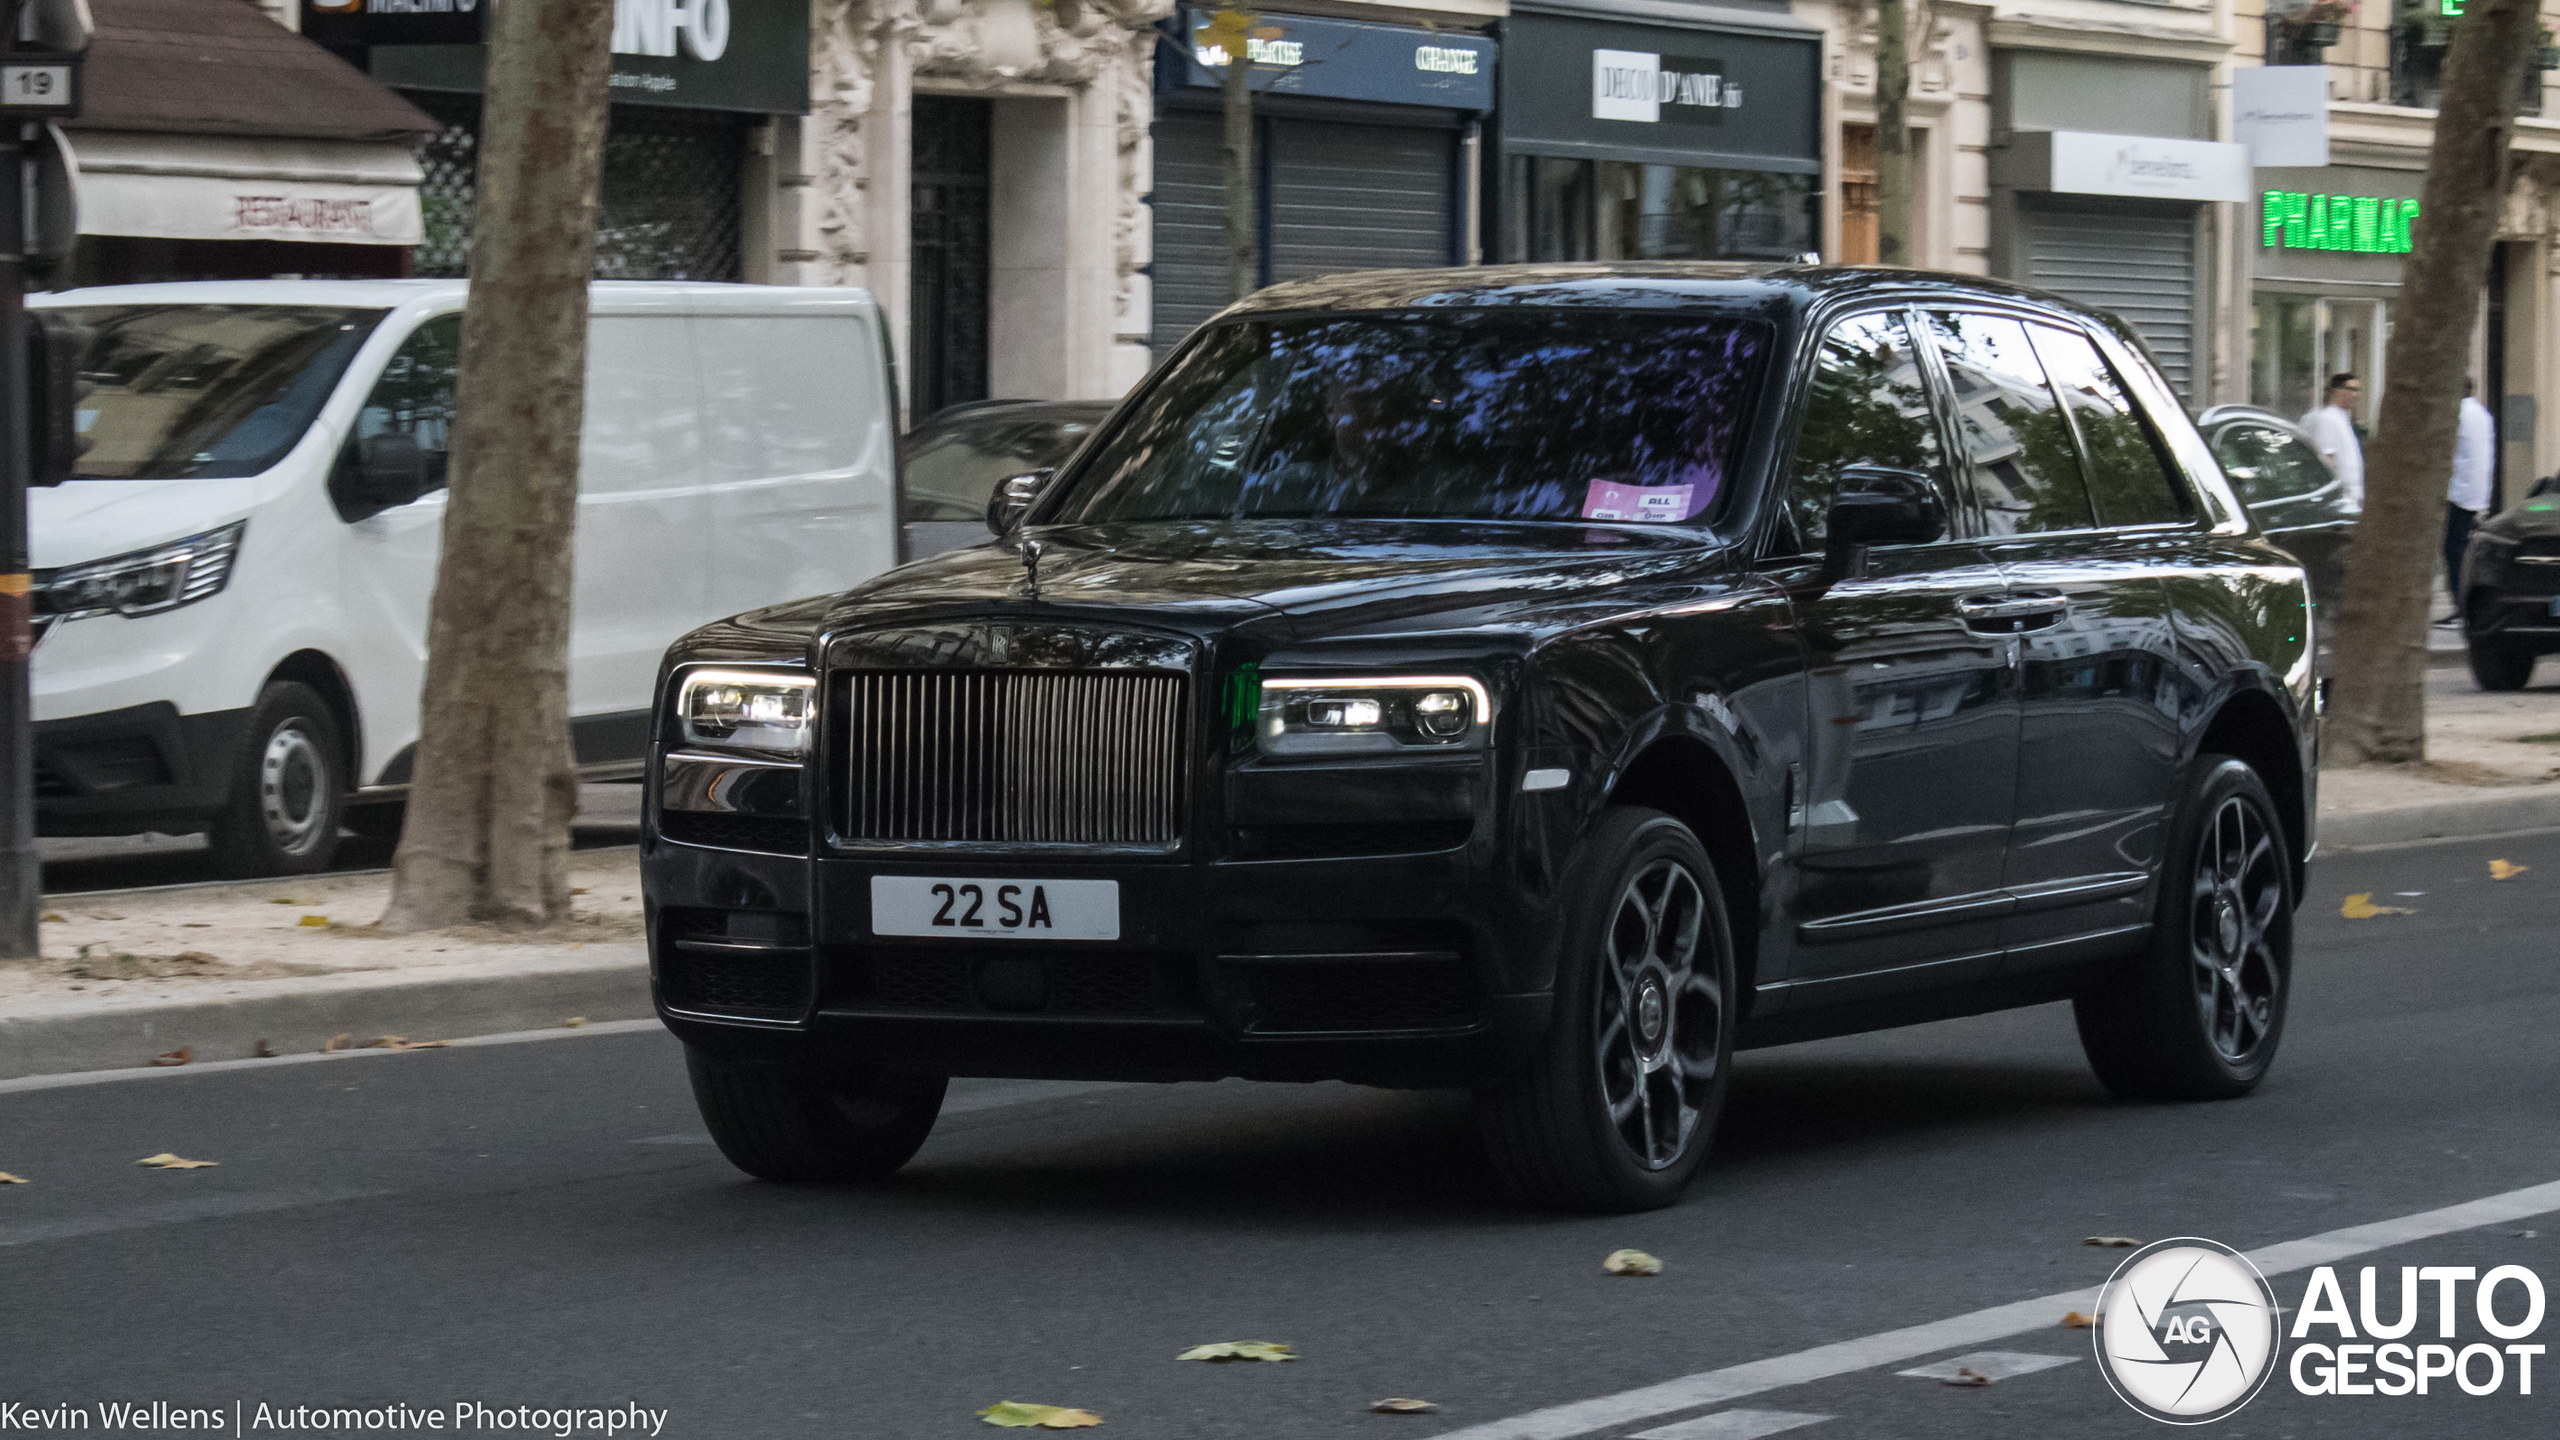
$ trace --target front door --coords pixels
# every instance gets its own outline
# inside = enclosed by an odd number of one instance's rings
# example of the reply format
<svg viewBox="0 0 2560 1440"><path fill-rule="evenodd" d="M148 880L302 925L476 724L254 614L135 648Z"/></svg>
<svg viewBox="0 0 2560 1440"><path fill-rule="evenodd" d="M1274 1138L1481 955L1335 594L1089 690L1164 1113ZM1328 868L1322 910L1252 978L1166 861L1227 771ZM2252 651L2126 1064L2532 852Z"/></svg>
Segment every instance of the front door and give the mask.
<svg viewBox="0 0 2560 1440"><path fill-rule="evenodd" d="M2003 854L2013 810L2017 723L2009 639L1981 628L2005 599L1999 566L1973 533L1951 487L1941 421L1907 314L1881 311L1840 321L1825 338L1800 430L1784 513L1764 551L1763 568L1793 593L1808 666L1805 760L1791 818L1797 841L1796 933L1786 1001L1789 1008L1971 978L1996 966ZM1826 515L1845 470L1876 464L1928 475L1944 496L1953 533L1927 544L1873 548L1861 574L1833 578L1824 562Z"/></svg>
<svg viewBox="0 0 2560 1440"><path fill-rule="evenodd" d="M912 416L917 423L949 405L989 397L989 348L991 101L919 95L913 102L910 333Z"/></svg>
<svg viewBox="0 0 2560 1440"><path fill-rule="evenodd" d="M2015 825L2002 875L2015 904L2001 931L2008 972L2071 963L2146 923L2150 886L2175 799L2181 742L2167 583L2194 526L2156 443L2118 380L2087 338L2075 330L1999 315L1947 311L1929 313L1926 323L1944 361L1976 462L1969 478L1992 555L2003 569L2017 644L2021 725Z"/></svg>

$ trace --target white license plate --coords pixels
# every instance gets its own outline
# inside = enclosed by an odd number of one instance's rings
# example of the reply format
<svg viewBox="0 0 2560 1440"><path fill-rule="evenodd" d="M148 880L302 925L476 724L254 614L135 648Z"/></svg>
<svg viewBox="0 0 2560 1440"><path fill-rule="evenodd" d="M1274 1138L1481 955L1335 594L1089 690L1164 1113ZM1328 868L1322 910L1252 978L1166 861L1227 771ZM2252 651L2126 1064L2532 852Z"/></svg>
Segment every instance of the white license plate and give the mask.
<svg viewBox="0 0 2560 1440"><path fill-rule="evenodd" d="M871 881L872 933L883 936L932 936L978 939L1075 940L1117 940L1120 934L1117 881L874 876Z"/></svg>

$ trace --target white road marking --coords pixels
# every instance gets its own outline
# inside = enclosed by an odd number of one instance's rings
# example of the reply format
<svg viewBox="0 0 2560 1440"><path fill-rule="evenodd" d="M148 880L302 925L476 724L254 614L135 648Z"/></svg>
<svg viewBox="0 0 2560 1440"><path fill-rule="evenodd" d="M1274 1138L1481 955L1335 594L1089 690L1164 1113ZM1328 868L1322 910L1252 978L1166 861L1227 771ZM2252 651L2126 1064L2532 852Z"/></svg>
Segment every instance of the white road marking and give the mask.
<svg viewBox="0 0 2560 1440"><path fill-rule="evenodd" d="M260 1213L378 1197L391 1191L346 1189L258 1192L191 1196L173 1202L120 1213L92 1214L53 1220L27 1220L0 1224L0 1248L212 1218Z"/></svg>
<svg viewBox="0 0 2560 1440"><path fill-rule="evenodd" d="M1998 1381L2076 1362L2081 1357L2009 1351L1978 1351L1951 1359L1895 1372L1899 1376L1945 1380L1957 1379L1959 1371L1968 1369L1988 1380Z"/></svg>
<svg viewBox="0 0 2560 1440"><path fill-rule="evenodd" d="M2054 1329L2068 1310L2094 1311L2097 1287L2010 1303L1932 1322L1665 1381L1651 1386L1554 1407L1446 1433L1435 1440L1559 1440L1863 1370L1918 1360L1947 1351L1979 1346L2033 1331ZM2298 1271L2407 1243L2560 1210L2560 1182L2551 1182L2434 1210L2267 1246L2248 1256L2267 1275Z"/></svg>
<svg viewBox="0 0 2560 1440"><path fill-rule="evenodd" d="M1639 1432L1630 1440L1753 1440L1829 1420L1833 1416L1790 1412L1755 1410L1730 1410Z"/></svg>
<svg viewBox="0 0 2560 1440"><path fill-rule="evenodd" d="M0 1080L0 1094L330 1061L341 1061L412 1052L383 1049L352 1049L328 1053L306 1052L269 1057L199 1062L174 1067L143 1067L22 1077ZM659 1020L653 1018L589 1023L579 1028L557 1027L451 1039L445 1048L503 1045L664 1029Z"/></svg>

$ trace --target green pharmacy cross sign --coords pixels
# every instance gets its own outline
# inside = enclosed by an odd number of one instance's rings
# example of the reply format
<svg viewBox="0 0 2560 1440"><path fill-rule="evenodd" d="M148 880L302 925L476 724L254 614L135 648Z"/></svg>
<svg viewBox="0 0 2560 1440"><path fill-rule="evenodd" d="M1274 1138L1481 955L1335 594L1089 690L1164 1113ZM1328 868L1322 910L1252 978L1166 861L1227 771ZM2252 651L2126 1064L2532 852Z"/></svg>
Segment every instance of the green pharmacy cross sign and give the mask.
<svg viewBox="0 0 2560 1440"><path fill-rule="evenodd" d="M2264 247L2376 254L2404 254L2410 252L2410 233L2420 205L2415 199L2380 198L2270 190L2263 194L2262 209Z"/></svg>

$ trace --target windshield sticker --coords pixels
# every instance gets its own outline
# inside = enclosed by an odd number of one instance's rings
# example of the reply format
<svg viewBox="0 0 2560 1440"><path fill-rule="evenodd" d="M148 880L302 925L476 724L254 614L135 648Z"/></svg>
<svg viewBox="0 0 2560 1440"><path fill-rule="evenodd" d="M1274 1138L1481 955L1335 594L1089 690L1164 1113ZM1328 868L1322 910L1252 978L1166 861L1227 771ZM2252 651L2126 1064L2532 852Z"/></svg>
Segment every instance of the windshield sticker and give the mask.
<svg viewBox="0 0 2560 1440"><path fill-rule="evenodd" d="M1698 488L1695 484L1646 487L1595 479L1589 483L1581 518L1593 520L1669 523L1683 521L1693 513L1693 495Z"/></svg>

